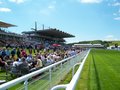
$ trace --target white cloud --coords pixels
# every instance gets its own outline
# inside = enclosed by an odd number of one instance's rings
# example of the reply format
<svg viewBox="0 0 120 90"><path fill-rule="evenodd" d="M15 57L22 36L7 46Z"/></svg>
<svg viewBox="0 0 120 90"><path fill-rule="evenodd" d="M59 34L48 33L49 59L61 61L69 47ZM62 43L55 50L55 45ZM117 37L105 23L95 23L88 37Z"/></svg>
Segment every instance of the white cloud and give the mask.
<svg viewBox="0 0 120 90"><path fill-rule="evenodd" d="M18 4L23 3L27 0L8 0L11 2L17 3Z"/></svg>
<svg viewBox="0 0 120 90"><path fill-rule="evenodd" d="M113 6L120 6L120 2L117 2L112 5Z"/></svg>
<svg viewBox="0 0 120 90"><path fill-rule="evenodd" d="M101 0L79 0L79 2L84 3L99 3L103 1Z"/></svg>
<svg viewBox="0 0 120 90"><path fill-rule="evenodd" d="M7 8L0 8L0 12L11 12L11 9Z"/></svg>
<svg viewBox="0 0 120 90"><path fill-rule="evenodd" d="M116 17L116 18L113 19L115 20L120 20L120 17Z"/></svg>
<svg viewBox="0 0 120 90"><path fill-rule="evenodd" d="M113 36L115 35L107 35L105 38L106 41L119 40Z"/></svg>

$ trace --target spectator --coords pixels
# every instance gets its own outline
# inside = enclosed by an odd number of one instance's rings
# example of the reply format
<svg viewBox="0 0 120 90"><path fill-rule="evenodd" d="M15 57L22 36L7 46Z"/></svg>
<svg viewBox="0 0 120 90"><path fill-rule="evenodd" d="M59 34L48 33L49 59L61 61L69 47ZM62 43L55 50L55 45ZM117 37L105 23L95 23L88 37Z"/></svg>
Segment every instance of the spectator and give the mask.
<svg viewBox="0 0 120 90"><path fill-rule="evenodd" d="M13 50L11 52L12 58L15 58L16 50L14 47Z"/></svg>
<svg viewBox="0 0 120 90"><path fill-rule="evenodd" d="M23 57L21 58L22 62L19 67L20 67L21 75L25 75L25 74L29 73L29 66L25 59L25 57Z"/></svg>
<svg viewBox="0 0 120 90"><path fill-rule="evenodd" d="M30 63L32 62L32 55L28 55L26 59L27 62Z"/></svg>
<svg viewBox="0 0 120 90"><path fill-rule="evenodd" d="M36 69L40 69L43 65L41 59L36 58L37 63L36 63L35 67Z"/></svg>
<svg viewBox="0 0 120 90"><path fill-rule="evenodd" d="M1 57L0 60L0 66L4 68L7 66L9 65L4 61L2 61Z"/></svg>
<svg viewBox="0 0 120 90"><path fill-rule="evenodd" d="M21 57L21 53L19 48L18 47L16 54L17 52L17 57L20 58Z"/></svg>
<svg viewBox="0 0 120 90"><path fill-rule="evenodd" d="M13 67L19 66L22 62L19 61L19 59L15 60L13 63Z"/></svg>
<svg viewBox="0 0 120 90"><path fill-rule="evenodd" d="M27 57L27 54L25 50L23 49L22 48L21 53L23 57Z"/></svg>
<svg viewBox="0 0 120 90"><path fill-rule="evenodd" d="M4 47L2 51L2 57L4 58L5 55L6 57L6 48Z"/></svg>
<svg viewBox="0 0 120 90"><path fill-rule="evenodd" d="M6 50L6 54L9 58L10 56L10 51L8 47Z"/></svg>

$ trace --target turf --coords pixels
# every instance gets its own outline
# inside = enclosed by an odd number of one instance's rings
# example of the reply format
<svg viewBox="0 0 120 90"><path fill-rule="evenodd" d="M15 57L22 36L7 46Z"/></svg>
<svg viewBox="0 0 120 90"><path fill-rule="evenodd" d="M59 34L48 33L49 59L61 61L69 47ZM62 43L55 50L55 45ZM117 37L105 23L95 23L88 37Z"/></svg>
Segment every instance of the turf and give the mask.
<svg viewBox="0 0 120 90"><path fill-rule="evenodd" d="M120 90L120 84L119 86L120 80L120 53L119 51L103 50L98 50L92 49L86 61L80 78L76 87L76 90Z"/></svg>

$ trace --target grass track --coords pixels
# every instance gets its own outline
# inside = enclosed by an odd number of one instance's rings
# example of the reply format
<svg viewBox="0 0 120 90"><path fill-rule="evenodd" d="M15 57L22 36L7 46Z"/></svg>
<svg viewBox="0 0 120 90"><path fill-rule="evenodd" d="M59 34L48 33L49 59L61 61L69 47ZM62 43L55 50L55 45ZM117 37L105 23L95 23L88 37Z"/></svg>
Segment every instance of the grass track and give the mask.
<svg viewBox="0 0 120 90"><path fill-rule="evenodd" d="M120 84L119 86L120 82L120 52L118 51L102 50L98 50L92 49L86 61L80 78L76 87L76 90L120 90Z"/></svg>

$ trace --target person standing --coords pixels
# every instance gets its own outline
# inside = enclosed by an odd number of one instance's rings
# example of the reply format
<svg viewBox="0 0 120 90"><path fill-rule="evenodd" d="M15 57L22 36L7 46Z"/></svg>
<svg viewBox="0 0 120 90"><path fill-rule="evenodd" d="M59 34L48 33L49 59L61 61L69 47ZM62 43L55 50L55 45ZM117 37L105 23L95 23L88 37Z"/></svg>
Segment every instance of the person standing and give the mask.
<svg viewBox="0 0 120 90"><path fill-rule="evenodd" d="M17 57L20 58L21 56L21 52L19 48L18 47L16 54L17 52Z"/></svg>
<svg viewBox="0 0 120 90"><path fill-rule="evenodd" d="M8 47L6 50L6 53L7 57L11 58L10 57L10 51Z"/></svg>
<svg viewBox="0 0 120 90"><path fill-rule="evenodd" d="M12 58L15 58L16 50L14 47L13 50L11 52Z"/></svg>

